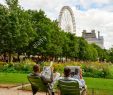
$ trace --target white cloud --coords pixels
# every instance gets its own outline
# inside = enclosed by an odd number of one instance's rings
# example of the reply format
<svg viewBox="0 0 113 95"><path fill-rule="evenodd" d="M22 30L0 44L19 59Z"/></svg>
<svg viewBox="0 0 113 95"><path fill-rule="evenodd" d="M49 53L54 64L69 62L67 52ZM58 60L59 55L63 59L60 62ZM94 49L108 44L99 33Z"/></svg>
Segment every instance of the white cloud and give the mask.
<svg viewBox="0 0 113 95"><path fill-rule="evenodd" d="M103 4L101 3L107 3L107 4L112 2L112 0L93 0L91 1L99 4L99 3Z"/></svg>
<svg viewBox="0 0 113 95"><path fill-rule="evenodd" d="M5 4L5 0L0 0L1 5L2 4Z"/></svg>

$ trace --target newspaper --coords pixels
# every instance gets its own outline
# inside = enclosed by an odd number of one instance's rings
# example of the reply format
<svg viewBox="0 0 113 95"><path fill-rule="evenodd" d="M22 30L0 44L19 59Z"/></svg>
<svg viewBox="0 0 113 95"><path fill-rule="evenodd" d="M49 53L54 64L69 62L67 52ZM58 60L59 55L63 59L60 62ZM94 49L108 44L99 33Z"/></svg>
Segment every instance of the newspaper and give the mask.
<svg viewBox="0 0 113 95"><path fill-rule="evenodd" d="M50 63L50 66L45 66L43 67L42 76L43 76L48 79L52 78L51 77L51 73L52 74L51 68L53 64L52 60Z"/></svg>

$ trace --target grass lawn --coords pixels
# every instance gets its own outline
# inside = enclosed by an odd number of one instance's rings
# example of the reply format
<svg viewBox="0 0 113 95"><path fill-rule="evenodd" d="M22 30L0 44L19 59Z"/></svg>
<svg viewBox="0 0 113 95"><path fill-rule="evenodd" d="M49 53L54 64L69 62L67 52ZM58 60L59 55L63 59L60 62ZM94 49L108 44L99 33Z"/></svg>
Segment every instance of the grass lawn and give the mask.
<svg viewBox="0 0 113 95"><path fill-rule="evenodd" d="M27 76L27 74L13 73L0 73L0 84L17 84L28 83Z"/></svg>
<svg viewBox="0 0 113 95"><path fill-rule="evenodd" d="M101 89L106 89L113 90L113 79L108 79L94 78L85 78L86 83L88 86L88 88Z"/></svg>
<svg viewBox="0 0 113 95"><path fill-rule="evenodd" d="M86 82L88 88L88 92L89 94L87 95L93 95L92 93L94 93L94 95L108 95L113 95L113 89L112 91L113 87L113 79L108 79L94 78L84 78ZM13 73L0 73L0 84L17 84L28 83L27 76L27 74Z"/></svg>
<svg viewBox="0 0 113 95"><path fill-rule="evenodd" d="M88 95L113 95L113 79L108 79L94 78L85 78L86 83L88 87Z"/></svg>

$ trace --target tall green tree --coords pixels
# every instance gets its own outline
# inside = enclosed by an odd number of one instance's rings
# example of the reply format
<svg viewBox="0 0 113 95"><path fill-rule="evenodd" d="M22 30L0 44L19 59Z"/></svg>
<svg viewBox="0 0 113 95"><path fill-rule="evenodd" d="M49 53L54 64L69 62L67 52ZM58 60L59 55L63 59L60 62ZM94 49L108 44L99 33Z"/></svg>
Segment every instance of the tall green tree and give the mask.
<svg viewBox="0 0 113 95"><path fill-rule="evenodd" d="M107 53L105 49L103 49L95 44L92 44L92 46L96 49L98 53L98 57L100 61L104 61L104 59L107 59Z"/></svg>
<svg viewBox="0 0 113 95"><path fill-rule="evenodd" d="M113 64L113 48L110 48L108 51L108 55L110 56L107 57L108 61L112 62Z"/></svg>
<svg viewBox="0 0 113 95"><path fill-rule="evenodd" d="M64 42L63 48L64 56L70 58L74 59L72 58L78 58L79 48L78 38L73 34L69 33L65 33L66 36L64 40L65 44Z"/></svg>
<svg viewBox="0 0 113 95"><path fill-rule="evenodd" d="M32 26L35 32L36 32L35 38L31 43L30 41L29 45L26 50L27 54L34 54L34 55L38 53L38 54L42 54L42 55L46 53L46 47L48 46L46 46L48 42L48 36L51 29L50 25L51 27L51 23L52 24L50 19L46 17L45 13L41 10L38 11L28 10L28 12L31 16Z"/></svg>
<svg viewBox="0 0 113 95"><path fill-rule="evenodd" d="M48 40L47 49L47 54L54 57L57 57L62 55L62 49L64 42L64 38L63 40L64 34L64 32L60 30L60 27L59 29L58 25L56 21L54 21L52 22L50 28L51 26L51 29L49 33L49 34L48 38L49 36Z"/></svg>
<svg viewBox="0 0 113 95"><path fill-rule="evenodd" d="M4 20L6 23L2 22L1 21L2 25L4 23L4 27L5 25L4 29L2 26L2 32L0 33L1 35L0 34L2 41L1 45L3 48L4 46L3 51L8 53L9 55L9 63L11 60L11 54L17 52L19 52L17 51L28 45L31 40L34 39L35 32L33 30L31 23L29 14L19 7L18 2L18 0L6 0L6 1L8 5L7 11L8 10L4 18Z"/></svg>
<svg viewBox="0 0 113 95"><path fill-rule="evenodd" d="M6 59L6 54L4 50L6 50L7 46L6 48L7 44L5 42L4 38L6 37L7 33L6 34L8 24L7 26L7 19L6 19L8 14L8 10L5 6L0 4L0 53L4 55L4 59Z"/></svg>

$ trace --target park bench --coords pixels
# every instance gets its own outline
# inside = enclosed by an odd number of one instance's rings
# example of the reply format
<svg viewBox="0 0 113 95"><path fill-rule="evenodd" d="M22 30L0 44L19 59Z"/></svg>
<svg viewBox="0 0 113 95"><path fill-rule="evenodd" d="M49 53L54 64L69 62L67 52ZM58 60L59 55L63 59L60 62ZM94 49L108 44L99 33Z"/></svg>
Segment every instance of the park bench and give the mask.
<svg viewBox="0 0 113 95"><path fill-rule="evenodd" d="M29 75L27 77L31 85L33 95L35 95L38 91L42 91L47 93L45 94L48 95L46 94L52 95L52 93L48 85L45 85L41 78L39 76L35 76Z"/></svg>
<svg viewBox="0 0 113 95"><path fill-rule="evenodd" d="M58 81L58 87L60 91L60 95L80 95L80 90L78 82L70 80L66 80L62 79Z"/></svg>

